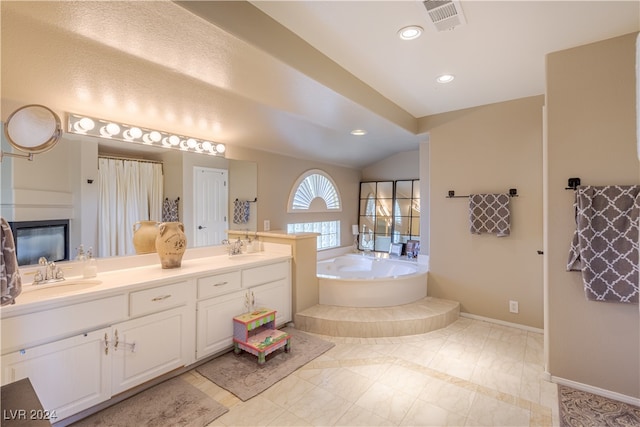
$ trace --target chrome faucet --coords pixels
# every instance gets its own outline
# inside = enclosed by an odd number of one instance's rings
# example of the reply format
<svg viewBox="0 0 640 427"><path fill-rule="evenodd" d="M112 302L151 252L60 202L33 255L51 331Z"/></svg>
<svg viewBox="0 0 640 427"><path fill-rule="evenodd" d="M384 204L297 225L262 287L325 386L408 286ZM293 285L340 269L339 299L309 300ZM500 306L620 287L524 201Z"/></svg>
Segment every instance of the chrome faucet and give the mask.
<svg viewBox="0 0 640 427"><path fill-rule="evenodd" d="M241 253L241 249L243 245L243 242L242 242L239 237L236 241L230 241L227 239L223 240L222 243L223 244L227 245L229 251L229 255L236 255Z"/></svg>
<svg viewBox="0 0 640 427"><path fill-rule="evenodd" d="M38 261L38 265L44 266L44 276L42 271L37 271L35 274L33 283L34 285L46 283L56 282L64 280L64 275L61 268L57 266L53 261L49 261L44 257L40 257Z"/></svg>

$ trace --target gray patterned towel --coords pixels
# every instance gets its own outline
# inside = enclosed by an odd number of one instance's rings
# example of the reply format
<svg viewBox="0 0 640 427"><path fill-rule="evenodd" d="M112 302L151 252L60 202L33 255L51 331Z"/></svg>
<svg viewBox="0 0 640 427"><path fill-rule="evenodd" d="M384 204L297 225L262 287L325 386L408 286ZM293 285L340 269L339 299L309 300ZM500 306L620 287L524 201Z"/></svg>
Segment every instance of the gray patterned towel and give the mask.
<svg viewBox="0 0 640 427"><path fill-rule="evenodd" d="M233 222L236 224L245 224L249 221L250 211L250 201L244 201L236 199L234 202L234 207Z"/></svg>
<svg viewBox="0 0 640 427"><path fill-rule="evenodd" d="M640 186L582 186L577 189L575 205L576 213L576 228L570 250L567 271L581 271L586 296L588 300L630 303L638 303L639 289L638 223L640 218Z"/></svg>
<svg viewBox="0 0 640 427"><path fill-rule="evenodd" d="M495 234L499 237L509 236L510 232L510 205L509 207L510 198L509 194L471 194L469 197L470 223L470 230L472 234L490 233Z"/></svg>
<svg viewBox="0 0 640 427"><path fill-rule="evenodd" d="M11 304L15 303L15 298L20 294L22 289L21 282L21 277L19 273L18 264L16 256L15 245L12 232L10 226L4 218L0 218L0 293L1 305Z"/></svg>
<svg viewBox="0 0 640 427"><path fill-rule="evenodd" d="M179 222L179 197L174 200L171 200L167 198L163 201L162 222Z"/></svg>

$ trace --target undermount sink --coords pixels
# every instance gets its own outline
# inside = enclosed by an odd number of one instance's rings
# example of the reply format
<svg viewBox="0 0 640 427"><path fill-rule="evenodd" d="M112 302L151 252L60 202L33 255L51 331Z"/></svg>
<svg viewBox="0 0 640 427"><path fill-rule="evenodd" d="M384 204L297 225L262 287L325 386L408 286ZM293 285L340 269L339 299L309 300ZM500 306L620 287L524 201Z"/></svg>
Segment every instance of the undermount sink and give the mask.
<svg viewBox="0 0 640 427"><path fill-rule="evenodd" d="M63 281L45 284L25 286L22 290L23 293L35 293L39 296L59 295L81 291L98 285L102 283L102 280L92 279L68 279Z"/></svg>

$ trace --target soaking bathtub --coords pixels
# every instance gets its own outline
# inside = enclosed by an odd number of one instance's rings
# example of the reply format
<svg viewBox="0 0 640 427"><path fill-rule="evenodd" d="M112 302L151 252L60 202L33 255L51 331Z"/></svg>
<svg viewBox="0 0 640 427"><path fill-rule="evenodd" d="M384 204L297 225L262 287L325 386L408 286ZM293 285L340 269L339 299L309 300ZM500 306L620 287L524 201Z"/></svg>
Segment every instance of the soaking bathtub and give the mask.
<svg viewBox="0 0 640 427"><path fill-rule="evenodd" d="M319 303L325 305L356 307L385 307L412 303L426 297L427 291L427 264L423 258L420 262L386 258L379 258L357 254L348 254L327 260L319 261L317 265L317 275L319 282Z"/></svg>

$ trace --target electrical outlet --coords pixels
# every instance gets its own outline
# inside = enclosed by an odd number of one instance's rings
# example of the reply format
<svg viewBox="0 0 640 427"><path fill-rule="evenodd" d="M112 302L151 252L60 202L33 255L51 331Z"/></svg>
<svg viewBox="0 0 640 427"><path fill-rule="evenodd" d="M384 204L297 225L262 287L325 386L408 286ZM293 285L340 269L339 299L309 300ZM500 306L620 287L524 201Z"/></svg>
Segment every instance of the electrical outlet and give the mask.
<svg viewBox="0 0 640 427"><path fill-rule="evenodd" d="M519 313L518 301L510 300L509 303L509 311L516 314Z"/></svg>
<svg viewBox="0 0 640 427"><path fill-rule="evenodd" d="M270 220L264 220L263 230L266 231L270 231Z"/></svg>

